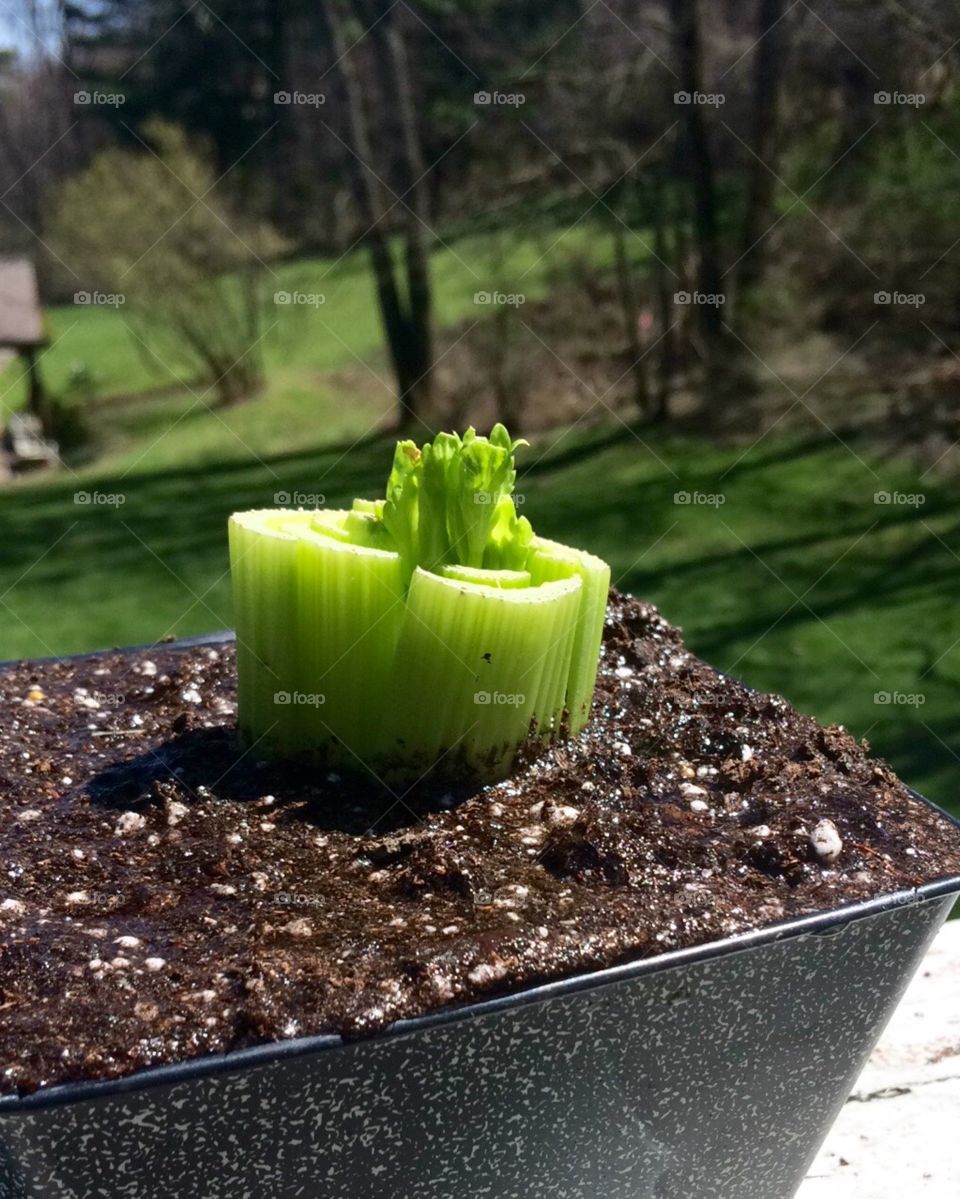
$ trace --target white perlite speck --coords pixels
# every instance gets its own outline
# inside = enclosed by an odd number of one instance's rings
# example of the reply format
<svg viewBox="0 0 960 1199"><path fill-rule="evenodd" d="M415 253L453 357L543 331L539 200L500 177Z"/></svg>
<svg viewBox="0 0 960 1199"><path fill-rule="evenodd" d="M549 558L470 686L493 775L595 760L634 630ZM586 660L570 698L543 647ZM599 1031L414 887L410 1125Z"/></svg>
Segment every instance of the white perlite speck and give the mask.
<svg viewBox="0 0 960 1199"><path fill-rule="evenodd" d="M15 915L22 915L26 910L25 904L21 901L12 898L8 898L0 902L0 911L9 912Z"/></svg>
<svg viewBox="0 0 960 1199"><path fill-rule="evenodd" d="M166 821L168 826L174 827L185 817L189 814L189 807L182 802L174 800L170 800L166 805Z"/></svg>
<svg viewBox="0 0 960 1199"><path fill-rule="evenodd" d="M301 938L311 937L313 934L313 927L309 920L302 918L297 918L282 926L281 930L291 936Z"/></svg>
<svg viewBox="0 0 960 1199"><path fill-rule="evenodd" d="M545 814L546 823L554 827L565 827L574 824L580 816L580 809L567 805L561 805L554 807L547 807Z"/></svg>
<svg viewBox="0 0 960 1199"><path fill-rule="evenodd" d="M829 864L836 862L840 857L843 847L843 843L835 824L830 819L823 819L817 823L810 836L810 840L815 852L822 862Z"/></svg>
<svg viewBox="0 0 960 1199"><path fill-rule="evenodd" d="M507 975L507 968L503 963L491 964L483 963L471 969L468 973L468 978L473 984L483 986L498 981Z"/></svg>
<svg viewBox="0 0 960 1199"><path fill-rule="evenodd" d="M160 957L150 957L144 960L144 964L147 970L153 972L161 971L166 964L166 960Z"/></svg>
<svg viewBox="0 0 960 1199"><path fill-rule="evenodd" d="M146 824L146 819L142 814L132 811L125 811L120 817L114 829L114 836L119 837L142 830Z"/></svg>

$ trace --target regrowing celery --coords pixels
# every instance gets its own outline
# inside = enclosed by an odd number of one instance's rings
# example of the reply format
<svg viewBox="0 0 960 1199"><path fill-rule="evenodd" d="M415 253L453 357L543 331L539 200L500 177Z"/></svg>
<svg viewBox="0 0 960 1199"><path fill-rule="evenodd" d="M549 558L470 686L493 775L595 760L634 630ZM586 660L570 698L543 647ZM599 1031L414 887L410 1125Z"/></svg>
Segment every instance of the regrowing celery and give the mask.
<svg viewBox="0 0 960 1199"><path fill-rule="evenodd" d="M280 755L307 755L321 762L362 766L384 777L414 779L438 765L492 779L508 774L519 747L532 736L545 744L565 731L577 733L589 717L610 577L609 566L588 553L534 536L529 520L517 515L513 494L516 451L519 445L500 424L488 436L441 434L421 448L409 441L398 442L384 500L355 500L350 511L257 511L234 514L229 530L238 642L239 724L246 739Z"/></svg>

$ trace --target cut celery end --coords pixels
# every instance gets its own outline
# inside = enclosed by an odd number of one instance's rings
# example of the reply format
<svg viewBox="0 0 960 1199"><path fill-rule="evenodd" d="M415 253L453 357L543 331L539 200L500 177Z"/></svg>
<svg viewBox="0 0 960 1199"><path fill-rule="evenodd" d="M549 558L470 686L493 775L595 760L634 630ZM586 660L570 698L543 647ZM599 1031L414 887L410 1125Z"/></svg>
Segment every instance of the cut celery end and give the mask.
<svg viewBox="0 0 960 1199"><path fill-rule="evenodd" d="M548 741L560 731L565 710L570 732L577 733L589 717L610 579L609 567L595 556L534 535L507 496L500 497L486 550L475 544L462 563L438 562L434 570L415 566L410 553L425 554L417 528L399 524L404 553L383 521L384 501L356 500L350 510L287 511L274 509L235 514L229 528L238 640L239 723L248 740L285 755L308 752L320 760L340 762L396 777L416 777L444 760L455 773L465 767L489 780L504 775L531 731Z"/></svg>
<svg viewBox="0 0 960 1199"><path fill-rule="evenodd" d="M441 567L439 573L443 578L501 589L528 588L531 584L531 575L526 571L488 569L455 565Z"/></svg>
<svg viewBox="0 0 960 1199"><path fill-rule="evenodd" d="M353 500L352 510L358 512L371 515L377 518L378 520L382 520L385 503L384 499L373 500L358 498Z"/></svg>
<svg viewBox="0 0 960 1199"><path fill-rule="evenodd" d="M567 686L567 706L570 732L576 735L589 718L596 676L610 583L610 569L608 564L594 555L544 538L534 537L528 566L534 585L575 575L582 580L581 607Z"/></svg>
<svg viewBox="0 0 960 1199"><path fill-rule="evenodd" d="M319 533L345 543L351 543L351 535L346 526L346 519L349 514L347 510L320 510L311 514L312 518L308 528L310 532Z"/></svg>
<svg viewBox="0 0 960 1199"><path fill-rule="evenodd" d="M393 540L380 519L374 514L353 510L347 513L344 523L344 527L355 545L388 550L393 549Z"/></svg>
<svg viewBox="0 0 960 1199"><path fill-rule="evenodd" d="M344 543L360 547L389 550L393 548L390 536L380 520L374 514L355 510L325 510L312 513L311 531L323 534Z"/></svg>
<svg viewBox="0 0 960 1199"><path fill-rule="evenodd" d="M449 755L454 763L463 759L481 776L494 777L506 770L533 728L544 733L557 727L563 709L566 679L576 635L583 585L579 575L536 587L499 589L444 577L418 568L411 579L398 640L393 689L393 726L396 749L406 759L431 764Z"/></svg>

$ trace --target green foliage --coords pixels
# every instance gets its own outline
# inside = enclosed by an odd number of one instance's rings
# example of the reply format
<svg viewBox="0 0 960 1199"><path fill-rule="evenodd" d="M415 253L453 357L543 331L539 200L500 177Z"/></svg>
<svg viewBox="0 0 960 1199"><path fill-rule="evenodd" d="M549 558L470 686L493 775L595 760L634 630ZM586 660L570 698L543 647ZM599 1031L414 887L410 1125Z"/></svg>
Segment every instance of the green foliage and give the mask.
<svg viewBox="0 0 960 1199"><path fill-rule="evenodd" d="M495 526L497 531L495 550L497 565L506 567L516 561L533 536L528 521L511 520L501 502L510 498L516 478L515 451L525 441L512 439L503 425L495 425L488 438L479 436L471 426L464 435L442 433L419 449L412 440L398 442L387 488L383 519L401 556L407 580L417 565L433 571L448 563L480 568L489 564L484 557Z"/></svg>
<svg viewBox="0 0 960 1199"><path fill-rule="evenodd" d="M267 229L244 221L218 196L213 166L179 128L156 121L145 129L151 145L134 151L112 148L98 154L87 169L63 183L52 215L53 241L61 255L81 270L96 288L112 296L124 322L148 343L160 366L173 374L199 374L226 402L256 387L260 372L257 347L262 302L260 283L263 259L279 252L283 243Z"/></svg>
<svg viewBox="0 0 960 1199"><path fill-rule="evenodd" d="M533 538L533 529L526 517L518 517L513 496L503 494L497 502L494 518L483 553L483 564L486 569L513 571L523 570L527 563Z"/></svg>
<svg viewBox="0 0 960 1199"><path fill-rule="evenodd" d="M870 233L871 243L876 252L897 259L937 246L945 249L952 245L956 236L956 202L960 181L960 162L952 148L960 139L960 108L941 110L923 123L912 121L899 122L893 131L879 141L864 180L863 209L858 219Z"/></svg>

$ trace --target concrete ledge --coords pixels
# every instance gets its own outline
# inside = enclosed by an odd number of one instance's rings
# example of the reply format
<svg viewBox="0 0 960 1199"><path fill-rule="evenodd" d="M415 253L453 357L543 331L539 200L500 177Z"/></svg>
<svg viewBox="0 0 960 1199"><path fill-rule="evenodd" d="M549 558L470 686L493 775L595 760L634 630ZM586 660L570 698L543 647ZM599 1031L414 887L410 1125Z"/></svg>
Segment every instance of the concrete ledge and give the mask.
<svg viewBox="0 0 960 1199"><path fill-rule="evenodd" d="M924 1199L956 1199L960 1194L960 920L953 920L941 931L837 1120L796 1199L898 1199L919 1194Z"/></svg>

